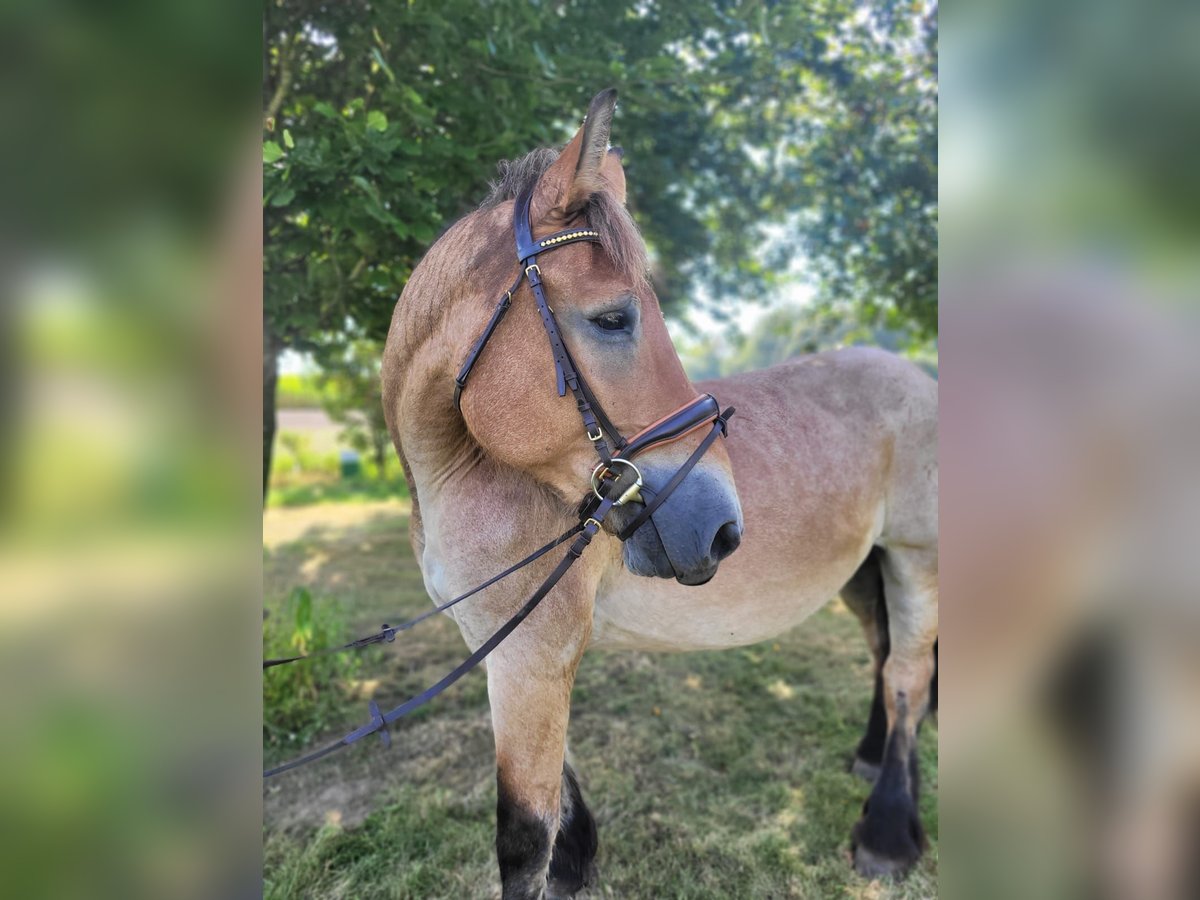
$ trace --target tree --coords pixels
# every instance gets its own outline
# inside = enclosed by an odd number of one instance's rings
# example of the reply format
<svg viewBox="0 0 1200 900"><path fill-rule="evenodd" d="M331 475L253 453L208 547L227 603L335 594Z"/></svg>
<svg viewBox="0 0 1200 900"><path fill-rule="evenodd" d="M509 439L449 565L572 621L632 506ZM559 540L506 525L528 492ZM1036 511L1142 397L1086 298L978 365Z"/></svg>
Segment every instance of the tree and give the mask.
<svg viewBox="0 0 1200 900"><path fill-rule="evenodd" d="M332 419L344 427L340 438L361 453L371 455L380 477L385 476L391 450L390 438L380 399L380 362L383 348L371 339L355 339L339 354L325 356L320 360L321 372L318 379L322 395L322 406Z"/></svg>
<svg viewBox="0 0 1200 900"><path fill-rule="evenodd" d="M787 142L785 151L802 177L786 180L776 202L802 213L803 246L816 275L821 306L841 319L873 329L908 332L911 341L926 342L937 336L937 8L933 5L919 17L899 3L883 3L862 17L843 22L830 39L840 47L828 70L829 89L798 96L795 116L800 125Z"/></svg>
<svg viewBox="0 0 1200 900"><path fill-rule="evenodd" d="M701 286L719 314L726 302L761 296L798 246L808 251L829 298L853 314L889 314L935 331L936 235L928 212L935 173L936 83L913 75L935 45L936 21L886 0L878 9L845 0L819 5L721 0L683 4L606 0L397 2L273 0L265 10L264 153L264 485L273 430L274 357L285 347L314 351L357 338L383 338L394 303L413 267L441 229L481 200L497 161L568 138L593 92L612 84L624 98L616 133L626 149L633 210L651 248L656 286L667 312L681 310ZM765 241L765 225L784 223L805 240Z"/></svg>

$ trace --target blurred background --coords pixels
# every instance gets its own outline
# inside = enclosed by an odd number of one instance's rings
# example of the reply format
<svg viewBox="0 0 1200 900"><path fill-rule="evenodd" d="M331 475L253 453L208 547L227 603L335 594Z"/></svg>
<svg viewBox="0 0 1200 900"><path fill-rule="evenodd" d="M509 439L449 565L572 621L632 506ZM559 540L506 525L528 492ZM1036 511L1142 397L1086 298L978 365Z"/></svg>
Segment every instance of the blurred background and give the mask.
<svg viewBox="0 0 1200 900"><path fill-rule="evenodd" d="M828 342L879 341L939 368L945 613L939 723L922 737L923 818L938 843L914 879L899 886L856 882L841 855L861 791L840 769L866 710L865 655L835 606L784 642L728 655L603 661L580 677L585 788L601 820L614 886L667 885L676 896L1196 897L1200 815L1200 631L1196 566L1198 171L1194 163L1200 30L1196 6L1171 0L960 3L935 26L931 9L881 3L268 4L121 1L104 5L9 3L0 12L0 369L6 418L0 446L0 868L14 897L333 896L385 884L394 896L438 896L491 875L490 738L481 683L468 679L390 752L364 751L312 775L317 781L263 793L259 765L337 727L368 692L421 686L462 651L458 635L435 628L416 645L292 684L259 681L263 648L321 644L415 601L398 468L374 463L368 423L350 414L370 377L371 344L414 262L447 223L482 197L497 160L566 138L595 89L613 84L623 92L615 130L679 349L696 374L747 367ZM940 81L937 171L931 157L935 73ZM315 409L323 437L281 413Z"/></svg>

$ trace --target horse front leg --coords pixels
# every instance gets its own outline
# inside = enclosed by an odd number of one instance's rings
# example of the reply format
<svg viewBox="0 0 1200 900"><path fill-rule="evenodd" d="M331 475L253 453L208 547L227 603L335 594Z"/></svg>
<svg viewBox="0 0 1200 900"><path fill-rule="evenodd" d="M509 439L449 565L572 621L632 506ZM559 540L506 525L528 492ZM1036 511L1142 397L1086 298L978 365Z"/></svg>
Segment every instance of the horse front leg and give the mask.
<svg viewBox="0 0 1200 900"><path fill-rule="evenodd" d="M495 739L498 795L496 847L504 900L534 900L571 896L588 880L597 846L594 822L584 803L573 771L564 763L571 688L590 626L590 614L586 620L564 630L564 621L548 622L533 616L489 657L488 684ZM561 616L568 607L565 603L555 611ZM549 627L537 628L540 620Z"/></svg>

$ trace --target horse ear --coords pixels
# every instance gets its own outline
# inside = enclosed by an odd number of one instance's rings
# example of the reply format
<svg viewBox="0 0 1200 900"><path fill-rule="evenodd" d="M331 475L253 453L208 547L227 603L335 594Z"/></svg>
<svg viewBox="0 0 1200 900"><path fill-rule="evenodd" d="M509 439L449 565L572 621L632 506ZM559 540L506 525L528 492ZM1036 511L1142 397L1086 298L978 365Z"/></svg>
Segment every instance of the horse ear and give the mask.
<svg viewBox="0 0 1200 900"><path fill-rule="evenodd" d="M601 169L601 176L605 183L608 190L616 196L620 203L624 205L626 198L626 181L622 163L623 155L623 150L617 146L607 151Z"/></svg>
<svg viewBox="0 0 1200 900"><path fill-rule="evenodd" d="M623 203L625 192L624 178L619 155L608 153L608 144L618 91L610 88L597 94L591 101L585 122L543 177L539 185L543 215L562 221L569 220L583 207L594 193L607 189L617 194Z"/></svg>

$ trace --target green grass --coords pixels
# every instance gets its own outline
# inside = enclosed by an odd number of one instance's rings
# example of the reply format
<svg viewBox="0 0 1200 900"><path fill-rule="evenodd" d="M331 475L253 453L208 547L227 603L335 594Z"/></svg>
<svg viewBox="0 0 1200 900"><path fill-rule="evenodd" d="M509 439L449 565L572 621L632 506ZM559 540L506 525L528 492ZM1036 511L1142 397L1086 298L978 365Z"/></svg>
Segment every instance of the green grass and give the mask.
<svg viewBox="0 0 1200 900"><path fill-rule="evenodd" d="M797 630L771 643L736 650L679 655L587 654L572 697L571 752L600 831L599 880L587 896L631 898L931 897L937 894L937 728L926 726L919 743L924 793L920 810L932 846L906 882L868 882L852 873L847 840L867 787L845 769L865 722L870 699L869 659L855 619L835 603ZM274 898L486 898L499 896L493 845L495 791L485 678L476 672L396 731L391 752L373 741L268 784L265 800L265 895ZM310 587L315 598L337 597L350 628L371 631L383 621L423 611L429 604L407 542L407 517L395 504L361 507L333 506L275 510L266 517L267 539L276 526L289 540L271 544L265 560L265 591L277 604L298 583ZM454 624L440 616L408 634L358 674L360 692L390 706L443 674L466 653ZM365 721L365 702L350 705L326 737Z"/></svg>
<svg viewBox="0 0 1200 900"><path fill-rule="evenodd" d="M269 493L268 502L269 506L295 507L323 503L361 503L365 501L408 498L407 483L401 474L393 478L381 479L369 477L341 478L331 478L291 484L280 484L277 478Z"/></svg>

